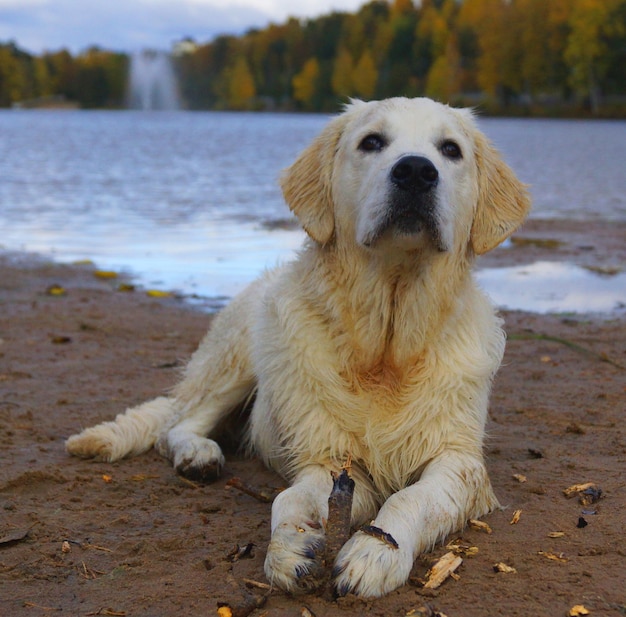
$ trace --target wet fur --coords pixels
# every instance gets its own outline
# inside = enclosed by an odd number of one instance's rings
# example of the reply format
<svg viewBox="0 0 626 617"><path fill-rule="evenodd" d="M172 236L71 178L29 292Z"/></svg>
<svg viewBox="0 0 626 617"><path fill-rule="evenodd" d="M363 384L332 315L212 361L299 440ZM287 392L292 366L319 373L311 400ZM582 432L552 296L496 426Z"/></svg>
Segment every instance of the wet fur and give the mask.
<svg viewBox="0 0 626 617"><path fill-rule="evenodd" d="M332 474L351 455L356 486L352 515L353 526L371 522L393 536L400 546L397 550L360 531L340 551L334 570L337 592L379 597L406 582L415 558L471 518L483 515L498 505L483 462L482 448L491 382L503 355L505 339L499 319L471 276L473 257L498 245L520 225L530 207L526 191L476 126L471 113L421 99L392 99L379 102L354 102L333 121L285 173L282 183L285 199L310 237L296 260L261 277L222 311L189 363L184 378L170 397L161 397L68 439L67 448L72 454L111 461L155 447L183 474L205 481L217 477L224 461L220 446L210 438L229 413L255 394L246 437L249 448L291 483L273 503L272 534L264 567L271 583L289 591L308 591L316 586ZM424 229L412 235L381 224L395 198L387 183L390 166L407 152L430 158L439 170L435 213L436 235ZM357 146L366 133L384 133L389 144L381 152L363 154ZM442 138L456 139L464 153L460 162L441 157Z"/></svg>

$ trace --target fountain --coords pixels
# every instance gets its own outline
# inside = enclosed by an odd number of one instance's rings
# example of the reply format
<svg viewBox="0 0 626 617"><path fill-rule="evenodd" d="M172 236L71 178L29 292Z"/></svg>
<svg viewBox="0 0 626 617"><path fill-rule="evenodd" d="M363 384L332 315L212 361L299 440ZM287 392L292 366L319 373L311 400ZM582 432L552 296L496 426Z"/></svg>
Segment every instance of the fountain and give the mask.
<svg viewBox="0 0 626 617"><path fill-rule="evenodd" d="M180 108L180 99L176 77L170 56L164 52L150 51L145 50L133 53L131 57L129 75L128 102L130 109L151 110L175 110Z"/></svg>

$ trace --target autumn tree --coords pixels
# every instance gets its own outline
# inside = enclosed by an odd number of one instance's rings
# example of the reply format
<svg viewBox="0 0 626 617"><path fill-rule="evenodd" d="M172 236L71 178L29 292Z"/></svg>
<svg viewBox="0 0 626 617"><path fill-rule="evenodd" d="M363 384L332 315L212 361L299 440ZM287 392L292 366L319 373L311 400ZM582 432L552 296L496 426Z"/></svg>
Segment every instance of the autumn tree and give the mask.
<svg viewBox="0 0 626 617"><path fill-rule="evenodd" d="M475 33L480 52L477 62L476 71L477 83L486 94L502 103L506 103L509 93L520 90L519 65L516 61L515 53L519 48L517 42L519 37L518 25L513 16L513 4L502 0L464 0L459 15L459 25L470 29Z"/></svg>
<svg viewBox="0 0 626 617"><path fill-rule="evenodd" d="M227 102L229 108L237 110L249 109L252 105L256 92L254 81L247 61L243 54L236 58L233 67L226 73L228 99Z"/></svg>
<svg viewBox="0 0 626 617"><path fill-rule="evenodd" d="M309 109L313 108L314 99L317 89L317 85L320 75L320 66L317 58L311 58L305 62L301 71L294 76L292 81L293 91L293 98L300 103L305 109Z"/></svg>
<svg viewBox="0 0 626 617"><path fill-rule="evenodd" d="M344 97L351 96L354 92L352 76L353 77L354 66L351 54L346 48L341 47L334 61L331 83L334 94L340 97Z"/></svg>
<svg viewBox="0 0 626 617"><path fill-rule="evenodd" d="M626 28L624 22L616 21L612 18L619 14L619 10L624 4L623 0L573 0L573 4L569 19L570 33L568 38L564 56L567 64L571 70L569 80L570 84L576 91L589 97L591 108L594 113L599 110L601 90L600 83L606 72L608 65L606 40L612 35Z"/></svg>
<svg viewBox="0 0 626 617"><path fill-rule="evenodd" d="M367 48L361 56L354 70L352 77L352 81L354 88L354 92L359 96L365 99L371 99L375 93L378 76L378 72L371 54Z"/></svg>

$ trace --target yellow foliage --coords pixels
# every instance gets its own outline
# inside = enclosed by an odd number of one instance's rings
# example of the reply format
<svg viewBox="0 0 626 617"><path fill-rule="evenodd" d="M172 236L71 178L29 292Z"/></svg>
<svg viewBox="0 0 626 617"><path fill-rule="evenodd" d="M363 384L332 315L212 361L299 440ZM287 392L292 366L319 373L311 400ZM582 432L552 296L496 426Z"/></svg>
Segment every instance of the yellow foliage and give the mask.
<svg viewBox="0 0 626 617"><path fill-rule="evenodd" d="M171 292L151 289L146 291L146 295L150 297L161 298L170 297L173 295Z"/></svg>
<svg viewBox="0 0 626 617"><path fill-rule="evenodd" d="M375 93L378 77L378 72L370 52L366 49L361 56L354 70L352 78L355 93L366 99L371 99Z"/></svg>
<svg viewBox="0 0 626 617"><path fill-rule="evenodd" d="M246 58L241 54L237 59L229 75L228 86L229 104L236 109L244 109L249 106L251 101L256 96L256 90L253 78Z"/></svg>
<svg viewBox="0 0 626 617"><path fill-rule="evenodd" d="M353 94L353 89L352 74L354 69L351 55L343 46L339 51L335 59L331 81L331 85L334 93L339 96L349 96Z"/></svg>
<svg viewBox="0 0 626 617"><path fill-rule="evenodd" d="M93 274L96 278L107 279L114 279L118 277L117 273L113 271L101 270L95 270Z"/></svg>
<svg viewBox="0 0 626 617"><path fill-rule="evenodd" d="M304 65L302 71L293 77L292 82L294 99L306 105L310 105L317 90L317 83L320 72L319 64L316 58L310 58Z"/></svg>

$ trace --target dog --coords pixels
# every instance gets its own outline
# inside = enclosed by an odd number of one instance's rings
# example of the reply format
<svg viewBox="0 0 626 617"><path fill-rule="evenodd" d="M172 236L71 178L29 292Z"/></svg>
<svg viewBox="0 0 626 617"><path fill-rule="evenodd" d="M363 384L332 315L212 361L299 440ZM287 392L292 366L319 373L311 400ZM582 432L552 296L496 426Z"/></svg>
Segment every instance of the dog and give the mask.
<svg viewBox="0 0 626 617"><path fill-rule="evenodd" d="M246 401L251 406L242 442L290 484L273 502L265 571L270 583L288 592L311 591L317 583L333 476L350 456L355 486L351 517L353 530L368 522L394 537L397 549L365 531L356 531L339 552L333 570L335 593L379 597L406 583L416 557L468 522L498 507L481 452L491 386L506 344L500 317L472 279L473 258L499 245L521 225L531 207L528 192L476 125L472 110L451 108L426 98L395 98L378 101L351 101L284 173L281 182L284 198L308 236L296 259L264 274L219 313L170 396L156 398L66 440L70 454L112 462L156 447L183 476L207 482L218 477L225 460L215 438Z"/></svg>

